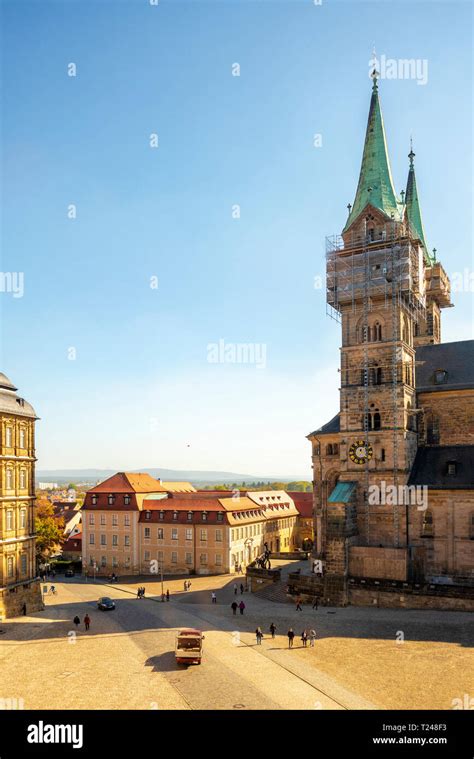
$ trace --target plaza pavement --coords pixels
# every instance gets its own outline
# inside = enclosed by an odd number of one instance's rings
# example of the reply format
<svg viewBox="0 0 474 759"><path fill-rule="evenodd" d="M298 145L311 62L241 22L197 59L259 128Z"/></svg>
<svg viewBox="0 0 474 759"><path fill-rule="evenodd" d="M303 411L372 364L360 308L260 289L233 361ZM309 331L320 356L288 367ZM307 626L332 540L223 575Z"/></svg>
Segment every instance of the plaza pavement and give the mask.
<svg viewBox="0 0 474 759"><path fill-rule="evenodd" d="M172 600L162 603L160 579L140 578L121 578L118 584L108 585L102 580L85 582L81 577L55 582L59 594L46 598L46 611L6 621L0 627L0 698L23 698L24 708L163 709L452 709L453 699L474 696L473 618L468 613L354 608L338 609L305 607L298 613L292 603L275 603L246 592L237 596L238 603L243 597L246 607L244 615L233 616L230 605L234 598L233 584L246 579L227 576L193 577L190 592L183 592L183 578L164 581ZM197 627L205 633L203 664L187 668L176 666L174 655L175 630L184 626ZM316 647L303 648L299 637L304 627L317 629ZM116 611L98 612L95 602L100 595L108 595L116 600ZM91 616L91 630L86 632L82 623L76 634L72 620L77 613L82 620L86 612ZM296 631L295 648L289 652L286 634L290 625ZM256 646L254 631L259 624L265 635L261 646ZM138 601L135 591L140 584L146 587L146 598ZM277 637L273 641L267 629L272 621L277 627ZM211 592L216 591L218 604L211 604Z"/></svg>

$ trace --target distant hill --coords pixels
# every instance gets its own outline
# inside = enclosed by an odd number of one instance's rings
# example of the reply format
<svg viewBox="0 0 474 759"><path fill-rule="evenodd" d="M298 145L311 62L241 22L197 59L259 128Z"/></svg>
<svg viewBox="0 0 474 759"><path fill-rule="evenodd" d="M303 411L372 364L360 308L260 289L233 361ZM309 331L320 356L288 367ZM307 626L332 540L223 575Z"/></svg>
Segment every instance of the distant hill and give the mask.
<svg viewBox="0 0 474 759"><path fill-rule="evenodd" d="M167 481L189 481L194 484L203 485L231 483L250 483L259 481L268 482L287 482L311 479L310 476L294 475L266 475L246 474L222 471L181 470L153 468L144 467L139 469L74 469L36 470L36 480L43 482L51 481L61 483L77 482L92 483L105 480L117 471L147 472L152 476Z"/></svg>

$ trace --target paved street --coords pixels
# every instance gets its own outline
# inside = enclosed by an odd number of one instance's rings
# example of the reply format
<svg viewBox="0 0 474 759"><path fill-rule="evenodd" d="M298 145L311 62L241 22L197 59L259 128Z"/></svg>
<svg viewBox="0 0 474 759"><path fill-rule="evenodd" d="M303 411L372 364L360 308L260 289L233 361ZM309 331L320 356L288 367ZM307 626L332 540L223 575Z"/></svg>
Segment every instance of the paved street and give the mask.
<svg viewBox="0 0 474 759"><path fill-rule="evenodd" d="M307 606L297 613L292 603L275 603L244 592L245 614L233 617L230 605L234 597L233 577L193 577L191 591L184 593L182 579L164 582L171 594L170 602L161 603L161 582L135 578L112 586L76 579L55 582L59 594L47 598L44 612L2 623L0 641L0 698L23 698L25 708L192 709L355 709L390 708L451 709L453 699L474 694L472 677L474 626L473 616L462 612L408 611L354 608L313 610ZM197 627L205 632L203 665L178 668L174 656L175 629L184 626ZM315 627L318 637L315 648L303 648L299 637L303 628ZM116 611L98 612L95 602L100 595L108 595L116 600ZM88 633L82 623L76 635L72 620L76 614L82 619L87 611L92 619ZM286 634L290 624L296 632L295 648L289 652ZM257 647L253 630L260 624L265 634L262 645ZM136 598L136 586L145 584L147 597L141 601ZM278 626L275 641L267 632L272 620ZM211 590L217 593L218 604L211 604Z"/></svg>

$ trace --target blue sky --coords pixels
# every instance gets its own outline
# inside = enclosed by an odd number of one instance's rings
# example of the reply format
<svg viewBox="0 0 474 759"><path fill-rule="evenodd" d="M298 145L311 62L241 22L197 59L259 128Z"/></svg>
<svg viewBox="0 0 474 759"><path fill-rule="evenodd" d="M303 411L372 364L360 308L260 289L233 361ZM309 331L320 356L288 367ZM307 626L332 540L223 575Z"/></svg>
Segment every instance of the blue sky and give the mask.
<svg viewBox="0 0 474 759"><path fill-rule="evenodd" d="M59 2L3 1L2 270L24 272L24 297L2 292L2 368L38 410L37 449L39 468L94 467L131 468L157 466L310 477L310 447L304 436L338 411L339 326L326 316L324 290L314 288L314 277L324 276L324 236L340 232L356 190L370 95L369 62L374 42L379 57L427 60L428 82L420 86L415 79L381 80L379 87L396 190L405 188L410 138L413 134L418 185L427 237L450 275L472 269L472 10L470 2L304 2L164 0L152 7L147 0ZM222 339L228 343L258 343L266 347L266 365L209 363L207 346ZM443 341L472 337L472 291L454 293L456 308L443 313ZM68 205L76 204L78 218L68 219ZM70 62L77 64L77 77L66 75ZM159 148L150 148L151 133L158 133ZM312 145L315 133L322 134L322 147ZM232 205L240 205L240 219L232 218ZM240 76L232 76L232 64L240 63Z"/></svg>

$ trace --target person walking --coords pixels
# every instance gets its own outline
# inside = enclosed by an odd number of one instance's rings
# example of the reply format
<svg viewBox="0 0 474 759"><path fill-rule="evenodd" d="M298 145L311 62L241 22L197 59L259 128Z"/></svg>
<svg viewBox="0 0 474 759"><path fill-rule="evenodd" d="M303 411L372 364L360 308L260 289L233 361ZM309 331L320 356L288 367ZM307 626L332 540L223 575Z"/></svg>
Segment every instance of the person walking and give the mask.
<svg viewBox="0 0 474 759"><path fill-rule="evenodd" d="M275 637L276 627L274 623L272 622L269 627L272 638L273 640Z"/></svg>
<svg viewBox="0 0 474 759"><path fill-rule="evenodd" d="M239 566L238 570L239 574L242 574L242 564L239 564Z"/></svg>
<svg viewBox="0 0 474 759"><path fill-rule="evenodd" d="M140 586L137 590L137 599L140 600L141 600L141 590Z"/></svg>
<svg viewBox="0 0 474 759"><path fill-rule="evenodd" d="M244 586L241 582L240 586L240 590L241 596L244 592Z"/></svg>
<svg viewBox="0 0 474 759"><path fill-rule="evenodd" d="M215 604L217 603L217 599L216 594L217 593L213 592L211 594L212 603Z"/></svg>
<svg viewBox="0 0 474 759"><path fill-rule="evenodd" d="M289 648L292 648L295 634L292 628L291 627L288 631L287 635L288 637L288 642Z"/></svg>
<svg viewBox="0 0 474 759"><path fill-rule="evenodd" d="M302 607L301 600L299 597L296 602L296 611L302 611Z"/></svg>
<svg viewBox="0 0 474 759"><path fill-rule="evenodd" d="M83 621L84 621L86 631L88 631L90 627L90 618L88 614L86 614Z"/></svg>
<svg viewBox="0 0 474 759"><path fill-rule="evenodd" d="M317 612L318 608L318 598L316 595L313 600L312 607L312 609L316 610Z"/></svg>
<svg viewBox="0 0 474 759"><path fill-rule="evenodd" d="M170 597L169 588L168 590L167 588L166 593L166 601L168 601L169 603Z"/></svg>
<svg viewBox="0 0 474 759"><path fill-rule="evenodd" d="M237 605L236 601L233 601L231 605L231 607L233 611L233 615L236 615L237 607L238 609L238 603Z"/></svg>
<svg viewBox="0 0 474 759"><path fill-rule="evenodd" d="M235 582L233 587L234 589L234 595L237 595L238 589L237 585Z"/></svg>
<svg viewBox="0 0 474 759"><path fill-rule="evenodd" d="M309 632L310 647L314 647L314 645L316 637L316 631L313 629L312 628Z"/></svg>
<svg viewBox="0 0 474 759"><path fill-rule="evenodd" d="M24 603L22 607L22 612L24 616L26 616L27 610L26 603Z"/></svg>
<svg viewBox="0 0 474 759"><path fill-rule="evenodd" d="M239 605L238 604L241 616L242 615L244 614L245 604L242 600Z"/></svg>
<svg viewBox="0 0 474 759"><path fill-rule="evenodd" d="M308 634L306 629L304 629L301 635L301 639L303 644L303 647L307 647Z"/></svg>
<svg viewBox="0 0 474 759"><path fill-rule="evenodd" d="M76 629L80 624L80 620L79 616L76 615L73 620L74 625L75 623Z"/></svg>
<svg viewBox="0 0 474 759"><path fill-rule="evenodd" d="M141 595L143 599L145 596L146 588L143 586L141 589Z"/></svg>
<svg viewBox="0 0 474 759"><path fill-rule="evenodd" d="M257 645L261 645L261 641L263 637L263 633L260 627L257 627L255 632L256 636Z"/></svg>
<svg viewBox="0 0 474 759"><path fill-rule="evenodd" d="M184 590L186 593L187 589L187 582L185 579L184 584Z"/></svg>

